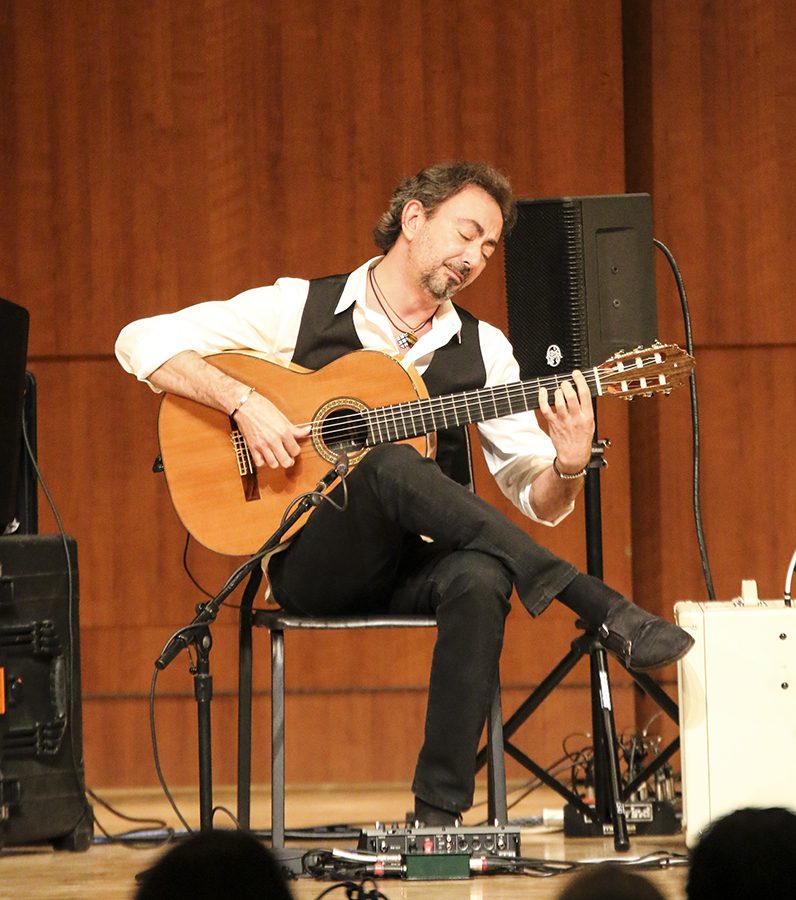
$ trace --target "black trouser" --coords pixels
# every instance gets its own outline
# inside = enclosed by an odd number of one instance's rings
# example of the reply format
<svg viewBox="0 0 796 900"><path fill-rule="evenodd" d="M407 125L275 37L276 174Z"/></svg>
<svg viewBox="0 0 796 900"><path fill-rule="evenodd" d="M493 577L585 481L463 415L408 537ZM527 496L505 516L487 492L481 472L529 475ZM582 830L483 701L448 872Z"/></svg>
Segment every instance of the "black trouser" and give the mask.
<svg viewBox="0 0 796 900"><path fill-rule="evenodd" d="M578 572L574 567L543 548L495 508L444 475L434 461L425 459L409 446L387 444L371 450L348 476L348 507L341 514L326 502L316 509L288 548L270 560L269 575L275 598L285 609L310 615L362 614L379 612L436 614L438 633L432 661L424 743L419 757L412 789L415 794L432 804L458 813L472 805L477 748L496 683L504 626L513 584L530 614L538 615ZM343 492L338 484L332 496L340 503ZM421 539L420 534L433 538L433 544Z"/></svg>

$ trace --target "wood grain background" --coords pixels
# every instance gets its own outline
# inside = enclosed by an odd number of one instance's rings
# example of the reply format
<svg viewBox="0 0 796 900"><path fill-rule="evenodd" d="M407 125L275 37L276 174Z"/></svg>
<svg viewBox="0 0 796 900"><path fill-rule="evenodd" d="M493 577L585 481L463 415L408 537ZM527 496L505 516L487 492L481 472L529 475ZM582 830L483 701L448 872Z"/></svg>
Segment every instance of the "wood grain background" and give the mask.
<svg viewBox="0 0 796 900"><path fill-rule="evenodd" d="M388 7L366 0L69 0L5 0L0 9L0 293L31 311L30 365L39 383L39 461L67 528L79 541L86 772L91 786L154 784L146 713L153 661L173 630L190 620L201 595L182 571L183 535L160 476L153 474L157 397L120 370L111 352L118 329L134 318L237 292L284 275L314 276L351 269L373 252L370 231L398 179L437 159L486 159L507 171L521 197L651 192L656 236L673 250L685 278L696 345L702 458L701 505L717 597L737 596L742 578L756 578L765 597L780 596L796 530L793 270L795 22L786 0L515 0L399 0ZM409 781L420 740L431 635L396 634L288 637L288 777L292 782ZM606 580L668 617L675 601L708 596L692 522L692 425L687 390L666 399L600 403L600 431L613 442L602 482ZM565 652L575 634L571 613L555 608L533 623L519 607L511 613L502 670L505 710L510 712ZM157 711L161 756L170 783L189 784L197 780L194 702L184 655L159 678ZM217 782L234 781L237 613L231 598L214 627L214 763ZM590 730L588 674L584 665L534 716L517 741L546 765L559 756L564 736ZM255 780L267 779L268 639L257 634ZM480 317L506 326L501 256L464 300ZM661 255L657 273L660 338L683 343L683 321L673 279ZM580 566L585 565L583 516L579 510L555 531L525 524L533 535ZM645 725L654 713L616 672L617 724L625 732ZM237 562L190 546L188 560L198 580L214 593ZM480 493L508 511L480 465ZM56 527L42 498L41 531ZM662 680L675 691L673 668Z"/></svg>

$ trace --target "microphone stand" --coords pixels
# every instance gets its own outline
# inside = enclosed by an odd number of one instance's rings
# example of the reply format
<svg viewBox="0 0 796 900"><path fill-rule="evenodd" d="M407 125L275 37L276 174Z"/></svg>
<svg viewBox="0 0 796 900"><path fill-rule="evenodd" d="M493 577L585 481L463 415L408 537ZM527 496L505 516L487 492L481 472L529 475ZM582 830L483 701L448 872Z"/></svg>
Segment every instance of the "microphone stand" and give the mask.
<svg viewBox="0 0 796 900"><path fill-rule="evenodd" d="M337 479L345 476L349 466L347 456L342 455L317 484L314 490L303 495L293 511L284 517L279 526L254 555L233 573L217 595L208 602L197 604L195 618L187 625L180 629L168 640L155 663L157 670L164 670L187 646L194 645L197 662L190 668L194 678L194 691L197 708L200 805L200 831L212 830L212 776L211 723L212 677L210 673L210 652L212 648L212 638L209 626L216 618L221 605L247 575L252 574L244 596L244 606L250 604L262 578L261 562L264 556L278 545L283 537L298 520L320 502L320 498Z"/></svg>

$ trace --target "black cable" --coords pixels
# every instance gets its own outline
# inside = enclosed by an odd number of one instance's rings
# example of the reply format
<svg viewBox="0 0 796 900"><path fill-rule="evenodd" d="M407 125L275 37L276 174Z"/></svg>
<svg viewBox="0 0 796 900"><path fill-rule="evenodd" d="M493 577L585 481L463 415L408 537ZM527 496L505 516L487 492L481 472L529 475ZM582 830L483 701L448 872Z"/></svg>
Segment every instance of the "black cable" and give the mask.
<svg viewBox="0 0 796 900"><path fill-rule="evenodd" d="M191 581L202 594L212 599L212 594L202 586L193 574L188 564L188 550L191 538L190 532L186 532L186 539L183 551L183 568Z"/></svg>
<svg viewBox="0 0 796 900"><path fill-rule="evenodd" d="M715 600L715 593L704 534L699 493L700 479L700 458L699 417L695 370L690 373L690 391L692 418L693 492L693 505L695 525L701 561L709 599ZM674 276L681 304L685 332L686 350L693 357L693 344L689 308L683 280L678 266L671 251L660 241L653 238L653 243L666 257Z"/></svg>
<svg viewBox="0 0 796 900"><path fill-rule="evenodd" d="M358 884L355 882L347 880L327 888L317 895L316 900L326 896L337 890L345 890L348 900L388 900L387 895L383 894L378 888L375 882L370 878L365 878ZM373 885L369 889L367 885Z"/></svg>
<svg viewBox="0 0 796 900"><path fill-rule="evenodd" d="M86 792L96 804L100 805L112 815L124 821L150 826L146 829L142 828L134 829L115 834L110 833L95 817L95 825L105 838L107 843L119 844L132 847L136 842L141 846L150 846L153 841L159 845L167 843L175 838L175 830L169 827L164 820L153 818L140 818L131 816L121 812L104 799L91 790L87 788ZM159 828L159 836L155 839L151 833Z"/></svg>
<svg viewBox="0 0 796 900"><path fill-rule="evenodd" d="M77 682L77 663L75 651L76 641L74 631L75 603L72 566L66 532L59 512L41 471L31 444L23 411L21 423L23 441L30 462L54 516L63 548L67 571L67 624L69 640L69 657L68 661L70 714L74 719L74 688ZM86 795L86 787L78 767L82 759L82 749L77 748L75 729L70 727L70 745L72 753L72 771L84 808L84 812L90 823L93 819L93 812Z"/></svg>
<svg viewBox="0 0 796 900"><path fill-rule="evenodd" d="M154 707L155 703L156 686L159 669L155 667L153 673L150 690L149 706L150 714L150 731L155 768L159 783L168 801L184 828L189 834L193 832L178 807L164 777L160 763L158 748Z"/></svg>

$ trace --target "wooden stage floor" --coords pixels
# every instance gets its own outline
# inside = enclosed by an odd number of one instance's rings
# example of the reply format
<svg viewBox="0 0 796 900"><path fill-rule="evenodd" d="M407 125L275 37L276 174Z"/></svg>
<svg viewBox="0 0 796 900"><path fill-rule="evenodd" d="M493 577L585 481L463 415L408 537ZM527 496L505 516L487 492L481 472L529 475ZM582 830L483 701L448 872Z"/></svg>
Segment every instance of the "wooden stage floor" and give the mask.
<svg viewBox="0 0 796 900"><path fill-rule="evenodd" d="M135 874L149 867L165 850L161 847L134 847L94 843L86 853L57 853L46 847L7 847L0 852L0 898L20 900L129 900L135 893ZM288 793L287 827L296 828L341 823L370 828L376 822L403 821L412 799L407 791L389 786L342 786L291 788ZM407 881L397 878L380 879L378 888L391 900L504 900L508 898L556 898L572 875L560 874L543 879L516 875L477 876L463 881ZM685 845L681 835L658 837L632 837L628 854L616 854L611 838L566 838L561 831L521 829L522 856L551 860L633 859L659 850L684 855ZM151 790L121 791L95 791L119 811L136 818L157 818L176 828L182 827L160 791ZM537 816L546 808L561 812L562 800L545 788L532 793L510 809L512 821ZM643 872L669 900L685 900L686 866ZM253 791L252 827L263 830L269 826L270 806L268 791L262 789ZM313 900L331 883L303 877L290 884L295 900ZM192 828L198 827L198 797L196 791L175 791L179 807ZM113 835L138 826L117 819L95 803L95 817ZM235 790L216 789L214 805L235 811ZM331 848L356 846L354 840L302 840L301 845ZM466 815L463 825L474 825L485 819L484 807L476 807ZM231 819L219 811L215 819L216 827L232 827ZM341 889L330 896L346 896Z"/></svg>

